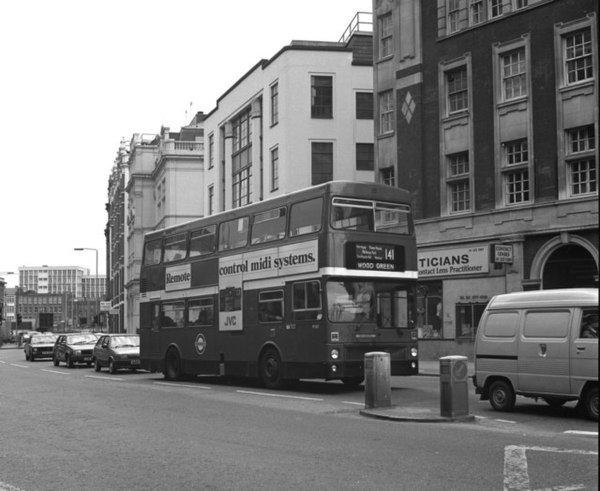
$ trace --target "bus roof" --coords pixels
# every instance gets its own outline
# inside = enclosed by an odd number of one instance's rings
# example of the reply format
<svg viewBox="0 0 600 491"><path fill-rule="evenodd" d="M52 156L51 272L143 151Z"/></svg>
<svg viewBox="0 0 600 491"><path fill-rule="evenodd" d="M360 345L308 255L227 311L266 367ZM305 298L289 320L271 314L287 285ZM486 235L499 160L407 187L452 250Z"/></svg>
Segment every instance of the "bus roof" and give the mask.
<svg viewBox="0 0 600 491"><path fill-rule="evenodd" d="M592 306L597 306L599 297L597 288L575 288L573 289L558 289L517 292L498 295L492 298L487 307L488 310L497 309L518 308L553 307Z"/></svg>
<svg viewBox="0 0 600 491"><path fill-rule="evenodd" d="M161 237L168 234L172 234L189 229L191 225L206 223L218 223L242 216L246 213L254 213L268 210L274 207L287 205L291 199L304 194L306 199L327 194L344 194L358 198L369 199L385 202L399 202L410 204L410 193L405 189L372 182L363 182L338 180L328 182L298 190L241 207L221 212L201 218L197 218L171 226L147 232L145 238L156 236Z"/></svg>

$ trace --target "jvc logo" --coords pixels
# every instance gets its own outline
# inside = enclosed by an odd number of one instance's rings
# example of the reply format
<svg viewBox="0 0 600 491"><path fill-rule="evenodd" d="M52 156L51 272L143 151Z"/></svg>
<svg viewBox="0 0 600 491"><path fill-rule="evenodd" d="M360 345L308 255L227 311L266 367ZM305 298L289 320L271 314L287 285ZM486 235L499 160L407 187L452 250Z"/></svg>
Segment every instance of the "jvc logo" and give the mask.
<svg viewBox="0 0 600 491"><path fill-rule="evenodd" d="M225 318L225 326L236 326L236 317L234 316L229 316Z"/></svg>

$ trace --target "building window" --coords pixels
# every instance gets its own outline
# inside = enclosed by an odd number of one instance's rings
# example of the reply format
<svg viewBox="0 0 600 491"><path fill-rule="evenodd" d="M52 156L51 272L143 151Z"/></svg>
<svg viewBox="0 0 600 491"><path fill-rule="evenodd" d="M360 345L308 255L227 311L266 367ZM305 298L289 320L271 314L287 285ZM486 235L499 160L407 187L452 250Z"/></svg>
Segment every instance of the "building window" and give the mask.
<svg viewBox="0 0 600 491"><path fill-rule="evenodd" d="M311 147L311 153L312 175L311 184L315 185L333 180L333 143L329 142L312 142Z"/></svg>
<svg viewBox="0 0 600 491"><path fill-rule="evenodd" d="M311 76L311 118L332 118L332 101L333 97L332 78L331 76Z"/></svg>
<svg viewBox="0 0 600 491"><path fill-rule="evenodd" d="M394 167L386 167L388 168L384 168L380 169L380 182L385 185L391 186L395 186L395 176Z"/></svg>
<svg viewBox="0 0 600 491"><path fill-rule="evenodd" d="M593 79L593 52L591 34L591 30L588 28L573 32L564 36L564 46L565 80L567 85Z"/></svg>
<svg viewBox="0 0 600 491"><path fill-rule="evenodd" d="M374 111L373 108L373 92L356 92L356 119L363 119L372 120Z"/></svg>
<svg viewBox="0 0 600 491"><path fill-rule="evenodd" d="M527 94L527 80L526 71L525 48L521 48L502 55L502 76L503 96L505 101L528 95Z"/></svg>
<svg viewBox="0 0 600 491"><path fill-rule="evenodd" d="M208 214L210 215L214 214L214 185L210 185L208 188Z"/></svg>
<svg viewBox="0 0 600 491"><path fill-rule="evenodd" d="M459 0L448 0L448 17L447 22L448 28L448 32L451 33L455 32L459 30L459 20L460 4Z"/></svg>
<svg viewBox="0 0 600 491"><path fill-rule="evenodd" d="M232 207L235 208L251 203L251 185L252 147L252 138L250 114L250 109L248 109L232 121L232 143L233 147L232 152Z"/></svg>
<svg viewBox="0 0 600 491"><path fill-rule="evenodd" d="M356 143L356 170L363 171L374 171L374 144L370 143Z"/></svg>
<svg viewBox="0 0 600 491"><path fill-rule="evenodd" d="M278 124L278 83L274 83L271 87L271 126Z"/></svg>
<svg viewBox="0 0 600 491"><path fill-rule="evenodd" d="M379 59L392 55L393 51L393 32L392 13L390 12L383 15L378 18L379 36Z"/></svg>
<svg viewBox="0 0 600 491"><path fill-rule="evenodd" d="M530 200L529 166L528 151L528 145L527 140L520 140L503 144L503 161L502 170L503 174L505 203L509 205L527 202Z"/></svg>
<svg viewBox="0 0 600 491"><path fill-rule="evenodd" d="M475 25L480 23L484 20L483 13L483 0L471 0L470 5L470 17L471 25Z"/></svg>
<svg viewBox="0 0 600 491"><path fill-rule="evenodd" d="M529 0L516 0L515 7L516 10L525 8L526 7L529 5Z"/></svg>
<svg viewBox="0 0 600 491"><path fill-rule="evenodd" d="M273 191L278 189L279 177L279 164L278 149L277 147L271 150L271 190Z"/></svg>
<svg viewBox="0 0 600 491"><path fill-rule="evenodd" d="M490 18L494 18L502 15L503 11L503 1L505 0L489 0L488 5L488 10L490 14Z"/></svg>
<svg viewBox="0 0 600 491"><path fill-rule="evenodd" d="M380 122L380 134L384 134L393 132L394 126L394 109L393 90L382 92L379 96Z"/></svg>
<svg viewBox="0 0 600 491"><path fill-rule="evenodd" d="M593 125L567 130L567 165L570 183L570 195L575 196L597 193L597 163L595 153L595 133Z"/></svg>
<svg viewBox="0 0 600 491"><path fill-rule="evenodd" d="M210 134L209 137L208 147L209 159L208 157L209 163L209 169L213 168L214 166L214 134Z"/></svg>
<svg viewBox="0 0 600 491"><path fill-rule="evenodd" d="M476 332L477 327L487 304L476 304L456 304L456 339L469 339L473 340Z"/></svg>
<svg viewBox="0 0 600 491"><path fill-rule="evenodd" d="M449 208L452 213L457 213L469 211L471 207L470 194L470 168L467 151L447 156L448 174L447 180L449 203Z"/></svg>
<svg viewBox="0 0 600 491"><path fill-rule="evenodd" d="M465 65L460 67L446 72L447 104L448 110L448 114L452 114L463 111L468 109L468 90L467 69Z"/></svg>

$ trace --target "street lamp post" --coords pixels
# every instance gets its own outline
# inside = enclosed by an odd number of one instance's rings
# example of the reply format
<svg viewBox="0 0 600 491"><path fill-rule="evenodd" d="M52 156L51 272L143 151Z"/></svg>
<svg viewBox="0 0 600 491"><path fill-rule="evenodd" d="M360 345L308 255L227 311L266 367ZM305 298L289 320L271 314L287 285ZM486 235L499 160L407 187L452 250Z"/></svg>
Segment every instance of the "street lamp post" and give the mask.
<svg viewBox="0 0 600 491"><path fill-rule="evenodd" d="M95 300L97 300L98 277L98 249L96 248L92 248L80 247L78 248L74 248L75 251L81 251L88 250L95 251L95 257L96 261L95 266L94 289L95 295ZM89 318L89 308L86 300L86 313ZM88 325L91 325L91 321L90 324Z"/></svg>

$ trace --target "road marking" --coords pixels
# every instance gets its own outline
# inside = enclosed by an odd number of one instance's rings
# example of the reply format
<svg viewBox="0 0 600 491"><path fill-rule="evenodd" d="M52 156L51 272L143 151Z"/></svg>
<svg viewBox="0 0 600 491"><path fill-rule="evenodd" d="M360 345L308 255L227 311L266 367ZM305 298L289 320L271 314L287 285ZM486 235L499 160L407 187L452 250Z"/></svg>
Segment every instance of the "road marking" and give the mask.
<svg viewBox="0 0 600 491"><path fill-rule="evenodd" d="M190 388L207 390L211 390L211 387L210 387L195 385L182 384L170 382L152 382L157 385L161 385L173 387L185 387Z"/></svg>
<svg viewBox="0 0 600 491"><path fill-rule="evenodd" d="M268 397L286 398L291 399L295 399L313 401L322 401L325 399L319 398L315 398L299 396L284 395L280 394L275 394L260 392L251 391L237 390L236 392L244 394L256 395Z"/></svg>
<svg viewBox="0 0 600 491"><path fill-rule="evenodd" d="M563 432L566 434L575 434L580 435L595 436L597 437L598 436L598 432L588 431L572 430L568 430Z"/></svg>
<svg viewBox="0 0 600 491"><path fill-rule="evenodd" d="M23 365L18 364L10 363L11 366L22 368L30 368L29 366Z"/></svg>
<svg viewBox="0 0 600 491"><path fill-rule="evenodd" d="M41 371L45 372L58 374L65 375L71 375L71 373L67 372L56 371L56 370L41 369Z"/></svg>
<svg viewBox="0 0 600 491"><path fill-rule="evenodd" d="M121 378L102 376L87 375L83 377L85 378L89 378L101 380L114 381L121 381L125 380Z"/></svg>
<svg viewBox="0 0 600 491"><path fill-rule="evenodd" d="M349 401L342 401L342 403L347 404L353 405L364 406L364 403L361 403Z"/></svg>
<svg viewBox="0 0 600 491"><path fill-rule="evenodd" d="M500 419L495 419L495 421L496 421L504 423L516 424L516 422L515 421Z"/></svg>
<svg viewBox="0 0 600 491"><path fill-rule="evenodd" d="M540 447L514 446L505 446L504 469L504 491L530 491L530 486L526 451L537 451L559 453L567 453L583 455L598 455L598 451L590 451L575 449L562 449L550 447ZM568 485L548 488L548 491L553 490L568 491L582 489L586 486L580 484Z"/></svg>
<svg viewBox="0 0 600 491"><path fill-rule="evenodd" d="M24 491L20 488L16 487L4 482L0 481L0 491Z"/></svg>

